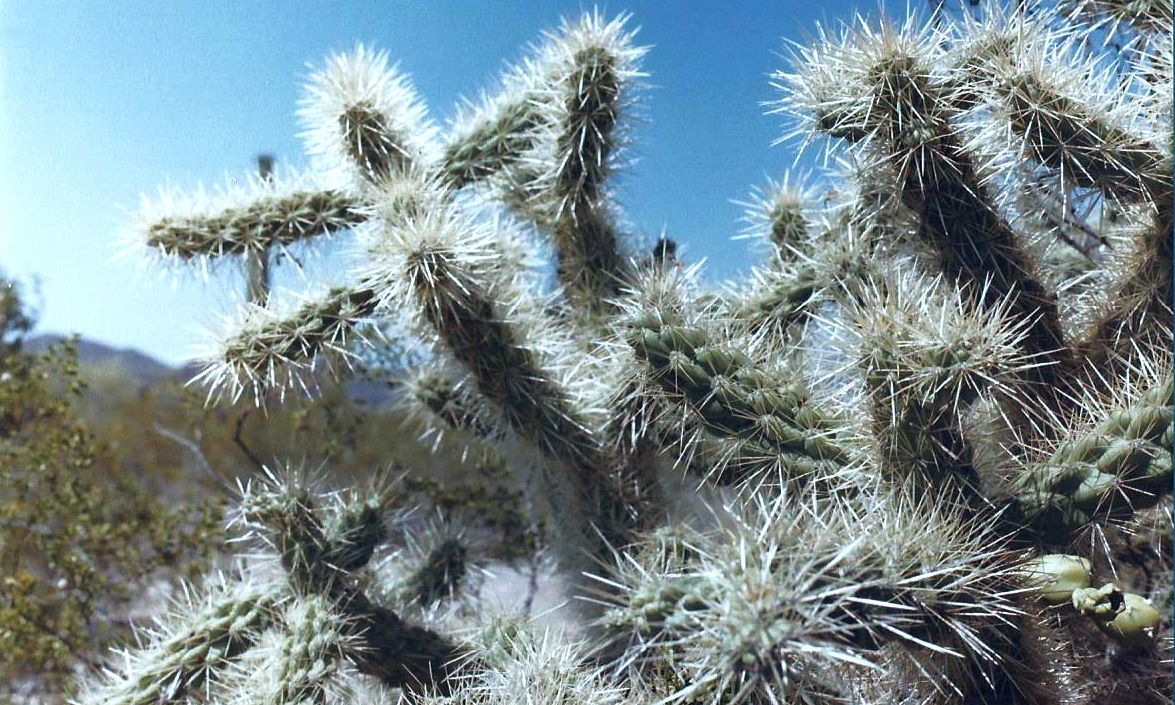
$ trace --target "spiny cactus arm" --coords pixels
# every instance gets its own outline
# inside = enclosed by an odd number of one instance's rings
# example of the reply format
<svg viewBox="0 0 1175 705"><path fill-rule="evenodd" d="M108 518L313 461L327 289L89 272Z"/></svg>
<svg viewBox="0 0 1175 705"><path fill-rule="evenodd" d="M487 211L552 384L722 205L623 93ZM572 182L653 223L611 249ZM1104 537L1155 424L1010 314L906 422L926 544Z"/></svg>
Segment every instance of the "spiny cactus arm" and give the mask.
<svg viewBox="0 0 1175 705"><path fill-rule="evenodd" d="M487 665L475 673L460 677L457 698L444 698L429 695L412 701L421 705L452 705L456 703L488 705L591 703L595 705L629 705L650 701L639 696L636 688L618 681L614 672L606 665L594 664L589 644L573 640L570 631L560 628L543 628L513 617L497 617L482 621L469 632L468 641L472 649L487 655Z"/></svg>
<svg viewBox="0 0 1175 705"><path fill-rule="evenodd" d="M504 199L551 234L559 256L557 274L571 305L590 314L606 308L621 286L627 263L620 252L619 233L604 190L620 140L620 118L630 102L630 84L641 75L637 64L645 49L632 46L633 33L626 30L627 14L608 21L594 11L574 21L564 21L558 32L550 32L536 56L506 75L501 95L462 117L444 151L441 169L450 185L457 189L475 180L492 179Z"/></svg>
<svg viewBox="0 0 1175 705"><path fill-rule="evenodd" d="M493 285L493 274L479 269L477 262L466 253L445 243L420 239L405 258L403 276L423 316L447 351L470 372L479 392L499 409L512 429L533 441L552 457L567 460L578 467L602 466L599 447L560 381L542 366L541 358L519 326L526 325L525 317L509 315L516 293L508 291L508 285ZM416 226L450 231L444 236L454 236L459 223L443 216Z"/></svg>
<svg viewBox="0 0 1175 705"><path fill-rule="evenodd" d="M645 50L632 44L633 33L626 30L627 14L607 22L596 12L583 15L576 23L564 22L557 35L552 33L541 61L548 75L547 94L541 98L550 114L546 125L547 133L536 146L544 152L536 157L542 168L532 187L540 204L559 256L557 274L573 306L591 311L602 308L619 291L626 263L619 249L619 235L604 192L604 184L612 170L621 137L621 118L630 101L631 82L641 75L638 64Z"/></svg>
<svg viewBox="0 0 1175 705"><path fill-rule="evenodd" d="M851 305L861 294L860 290L887 276L883 242L897 240L881 230L891 230L891 209L879 204L877 194L869 194L868 187L846 182L850 192L842 195L835 188L825 193L819 208L815 208L816 196L810 189L793 186L786 181L773 185L773 190L750 204L747 220L753 224L746 234L771 243L774 254L769 261L753 269L749 284L731 287L734 292L726 298L730 314L753 338L791 345L788 335L791 325L806 321L823 305L833 302ZM866 174L854 174L869 184Z"/></svg>
<svg viewBox="0 0 1175 705"><path fill-rule="evenodd" d="M193 380L207 386L210 396L225 395L235 400L247 391L251 391L256 404L260 405L269 390L297 387L307 391L307 378L316 360L348 356L347 344L360 337L358 328L375 313L378 297L372 287L360 285L352 287L337 287L317 299L308 300L289 315L283 315L248 303L240 320L234 324L232 333L219 343L217 350L209 356L204 368Z"/></svg>
<svg viewBox="0 0 1175 705"><path fill-rule="evenodd" d="M974 462L974 447L965 433L964 413L983 394L1014 397L1017 366L1031 363L1018 353L1022 328L1008 323L1001 310L979 311L960 290L944 290L938 281L899 271L890 279L862 287L863 297L850 308L849 332L860 341L856 355L863 371L873 439L882 460L883 472L892 477L910 476L929 487L955 487L977 507L981 506L980 481Z"/></svg>
<svg viewBox="0 0 1175 705"><path fill-rule="evenodd" d="M957 54L965 88L992 96L997 118L974 139L997 144L1008 143L1021 152L1013 158L1039 164L1059 176L1063 185L1097 189L1113 204L1136 203L1149 223L1135 237L1129 257L1118 259L1114 284L1087 332L1075 346L1087 368L1101 369L1129 359L1129 345L1142 341L1154 343L1170 338L1172 327L1172 236L1172 158L1162 144L1163 132L1147 122L1170 125L1169 117L1151 116L1143 104L1145 97L1123 92L1121 85L1089 64L1072 41L1058 41L1040 20L996 19L972 40L962 42Z"/></svg>
<svg viewBox="0 0 1175 705"><path fill-rule="evenodd" d="M108 672L105 683L86 691L81 703L85 705L153 705L185 701L189 693L206 686L211 675L252 647L263 631L272 624L282 596L281 591L263 583L225 581L204 596L189 595L188 605L177 605L174 624L163 621L151 637L151 643L139 653L125 652L126 664L120 673Z"/></svg>
<svg viewBox="0 0 1175 705"><path fill-rule="evenodd" d="M560 253L556 274L571 305L586 314L586 321L590 324L598 314L609 312L612 308L611 301L618 294L627 276L627 261L620 252L620 233L606 204L601 204L589 210L583 210L572 220L562 219L556 227L557 238L574 237L572 244L574 248L557 246Z"/></svg>
<svg viewBox="0 0 1175 705"><path fill-rule="evenodd" d="M423 605L430 605L454 595L460 590L467 574L467 546L457 538L449 538L442 541L432 548L417 572L410 576L408 582L416 600Z"/></svg>
<svg viewBox="0 0 1175 705"><path fill-rule="evenodd" d="M1097 311L1094 321L1075 345L1087 374L1103 371L1119 372L1136 361L1136 349L1168 345L1175 325L1172 315L1173 288L1172 275L1173 260L1172 256L1173 210L1173 193L1169 174L1166 185L1156 190L1152 226L1146 228L1133 239L1130 253L1115 265L1116 280L1104 302Z"/></svg>
<svg viewBox="0 0 1175 705"><path fill-rule="evenodd" d="M370 512L358 512L356 521L343 518L332 523L322 521L314 496L308 489L293 481L283 482L271 478L268 487L257 490L247 490L239 520L277 552L292 588L300 595L321 595L329 599L342 619L342 632L352 646L345 654L360 671L378 679L386 685L412 691L429 690L447 691L449 678L469 656L456 643L433 631L407 623L393 611L373 603L354 580L353 574L364 565L372 552L361 547L369 543L378 543L384 536L382 528L363 518ZM344 528L342 541L332 528ZM359 527L360 531L345 530L348 526Z"/></svg>
<svg viewBox="0 0 1175 705"><path fill-rule="evenodd" d="M517 164L524 155L534 148L539 128L543 119L543 107L533 86L533 75L540 73L540 68L527 64L508 73L503 82L502 94L492 99L483 98L479 106L466 109L456 121L444 147L441 162L443 176L453 189L459 189L473 183L485 180Z"/></svg>
<svg viewBox="0 0 1175 705"><path fill-rule="evenodd" d="M817 196L802 183L794 183L790 174L778 181L770 179L765 187L754 189L748 201L739 203L744 209L744 220L747 225L739 237L769 243L775 256L781 261L793 260L796 254L806 251L816 225L811 210Z"/></svg>
<svg viewBox="0 0 1175 705"><path fill-rule="evenodd" d="M1007 131L1028 158L1056 172L1067 184L1099 190L1119 202L1143 201L1155 203L1156 190L1172 180L1170 158L1150 137L1136 130L1140 113L1137 98L1123 97L1119 86L1108 87L1112 79L1102 76L1079 55L1077 47L1051 39L1036 22L1024 29L1015 24L1007 28L1008 41L991 43L986 52L978 51L965 62L971 78L995 99L996 113L990 129Z"/></svg>
<svg viewBox="0 0 1175 705"><path fill-rule="evenodd" d="M500 427L491 409L487 408L483 399L471 391L466 380L458 380L438 369L426 367L412 372L400 385L405 393L404 401L413 415L420 418L428 433L436 434L438 443L448 429L468 434L479 441L497 441L503 438L506 429Z"/></svg>
<svg viewBox="0 0 1175 705"><path fill-rule="evenodd" d="M807 113L839 115L831 124L852 127L833 131L859 143L861 154L875 154L879 165L893 172L900 201L918 216L917 238L932 248L940 267L953 283L984 293L984 304L993 307L1005 301L1012 319L1026 323L1025 354L1040 355L1040 361L1058 363L1069 359L1054 298L1034 275L1032 261L991 198L971 154L967 152L951 122L955 116L950 86L935 75L936 40L926 33L886 26L876 31L860 28L849 30L840 42L809 50L799 60L822 68L794 76L778 75L784 82L790 81L791 101ZM1058 365L1033 367L1033 377L1044 385L1050 383ZM827 84L835 76L838 86Z"/></svg>
<svg viewBox="0 0 1175 705"><path fill-rule="evenodd" d="M608 419L604 429L604 436L617 451L623 466L619 474L634 507L642 507L640 514L646 515L645 525L652 525L653 518L664 513L665 506L655 506L660 499L654 500L657 494L656 458L666 447L666 430L662 422L665 408L660 392L649 388L649 382L641 375L643 365L630 357L625 356L622 370L608 376L623 381L607 403Z"/></svg>
<svg viewBox="0 0 1175 705"><path fill-rule="evenodd" d="M652 641L663 641L688 634L690 611L702 608L706 600L712 598L709 585L702 576L693 573L698 561L697 532L687 526L667 524L645 534L613 562L607 575L593 576L604 585L602 602L606 608L598 619L597 624L609 642L601 650L608 652L626 648L638 654L649 647Z"/></svg>
<svg viewBox="0 0 1175 705"><path fill-rule="evenodd" d="M855 678L880 666L880 644L893 644L935 666L925 671L946 678L968 664L994 669L999 660L997 640L1007 621L1020 614L1011 595L1016 591L1017 557L993 546L984 530L911 495L867 505L818 505L804 497L755 498L729 508L719 532L689 532L679 537L652 534L607 580L616 582L614 604L602 617L602 626L629 649L622 660L648 670L651 678L675 674L675 695L716 701L755 694L788 695L791 702L818 695L846 697ZM968 688L965 682L939 682L934 687Z"/></svg>
<svg viewBox="0 0 1175 705"><path fill-rule="evenodd" d="M622 59L629 39L621 32L609 38L604 32L622 28L626 18L622 17L606 25L597 13L586 14L576 23L564 21L560 32L546 32L546 43L531 57L504 72L498 92L492 97L483 96L478 104L464 106L446 141L440 165L448 183L456 189L507 171L519 171L505 178L516 182L516 188L538 192L537 185L531 182L540 177L540 166L551 169L552 156L539 154L539 140L548 139L542 150L556 147L548 142L559 133L558 119L571 120L565 113L576 104L576 94L586 91L589 97L604 88L616 89L593 79L599 61L590 54L593 41L599 40L599 51ZM586 110L584 127L591 128L592 105L607 113L618 96L608 95L606 100L594 100L590 106L579 100ZM592 141L607 140L616 122L612 118ZM588 82L581 87L575 75L577 61L580 73L587 73ZM628 56L628 62L635 62L639 54ZM567 127L563 133L575 132L576 127ZM569 145L575 137L571 135L565 139Z"/></svg>
<svg viewBox="0 0 1175 705"><path fill-rule="evenodd" d="M1115 34L1119 27L1128 27L1135 32L1145 35L1151 35L1156 41L1165 42L1164 34L1169 36L1172 24L1172 0L1070 0L1064 4L1064 10L1071 19L1086 22L1094 30L1105 26L1111 34Z"/></svg>
<svg viewBox="0 0 1175 705"><path fill-rule="evenodd" d="M491 95L483 94L478 102L463 104L446 137L439 168L445 182L455 190L477 182L487 183L499 199L527 219L546 224L542 207L533 202L538 191L535 184L549 159L552 112L549 84L557 80L550 58L558 53L558 36L548 33L548 43L518 64L509 68L503 73L498 90ZM540 144L546 137L548 144Z"/></svg>
<svg viewBox="0 0 1175 705"><path fill-rule="evenodd" d="M436 129L427 116L427 110L406 76L389 63L388 54L360 45L350 52L332 55L308 80L299 114L305 126L304 136L307 152L317 159L325 171L346 173L361 191L366 192L391 177L408 170L429 165L436 160Z"/></svg>
<svg viewBox="0 0 1175 705"><path fill-rule="evenodd" d="M1019 477L1014 484L1011 514L1034 538L1047 544L1063 544L1077 531L1092 522L1127 517L1135 511L1153 506L1172 491L1172 378L1168 375L1164 381L1143 394L1134 404L1113 411L1090 429L1062 442L1049 458Z"/></svg>
<svg viewBox="0 0 1175 705"><path fill-rule="evenodd" d="M831 435L837 424L810 404L805 390L761 370L744 354L728 346L711 342L709 334L699 327L667 323L655 310L632 321L628 341L637 356L649 366L655 379L667 390L679 396L703 421L711 432L746 440L766 455L779 454L784 460L782 470L795 478L801 478L830 463L845 462L848 456Z"/></svg>
<svg viewBox="0 0 1175 705"><path fill-rule="evenodd" d="M776 267L758 268L752 273L751 281L745 292L735 295L732 300L734 319L744 324L749 333L766 335L773 340L784 340L788 327L805 319L821 301L826 282L818 265L809 260Z"/></svg>
<svg viewBox="0 0 1175 705"><path fill-rule="evenodd" d="M813 225L810 212L813 196L804 187L793 185L788 175L781 182L770 181L764 189L755 189L749 202L741 203L745 210L744 220L749 224L740 236L767 244L771 251L768 263L752 271L751 282L744 292L734 293L734 318L747 321L748 330L755 331L769 325L781 335L792 322L799 320L810 303L814 303L819 282L815 268L809 257Z"/></svg>
<svg viewBox="0 0 1175 705"><path fill-rule="evenodd" d="M412 394L421 404L446 421L448 425L457 428L478 430L480 426L474 413L466 407L466 400L462 392L452 381L436 373L426 373L413 379L412 384Z"/></svg>
<svg viewBox="0 0 1175 705"><path fill-rule="evenodd" d="M1169 83L1169 71L1163 76L1161 54L1140 53L1147 60L1133 67L1137 80L1128 85L1093 63L1069 28L1057 28L1053 13L1005 15L997 11L981 21L960 23L950 55L949 70L954 76L954 99L960 110L982 107L984 116L969 143L980 149L998 148L991 165L996 172L1012 168L1019 176L1020 218L1026 220L1028 230L1044 226L1087 256L1098 244L1109 246L1105 236L1094 227L1075 211L1082 197L1073 187L1099 189L1110 207L1120 209L1123 203L1142 201L1152 206L1163 200L1153 192L1165 179L1155 177L1170 170L1169 160L1161 151L1162 138L1151 123L1169 112L1168 92L1156 86ZM1147 102L1156 89L1164 93L1162 102L1153 106Z"/></svg>
<svg viewBox="0 0 1175 705"><path fill-rule="evenodd" d="M324 560L338 570L348 573L352 573L366 566L376 550L388 537L385 521L386 491L378 490L366 494L354 493L339 502L325 527L325 534L331 547Z"/></svg>
<svg viewBox="0 0 1175 705"><path fill-rule="evenodd" d="M453 676L464 668L472 668L471 654L455 642L434 631L408 623L390 609L375 604L360 590L354 587L337 590L332 597L338 612L345 616L349 632L361 645L347 655L360 671L377 679L387 686L403 689L408 692L449 692L453 686Z"/></svg>
<svg viewBox="0 0 1175 705"><path fill-rule="evenodd" d="M428 520L423 527L404 537L405 545L388 558L387 566L379 570L390 578L382 581L385 585L381 594L377 598L381 603L414 611L427 611L443 603L453 602L476 593L479 579L484 572L482 568L484 545L467 530L458 516L439 509L437 514Z"/></svg>
<svg viewBox="0 0 1175 705"><path fill-rule="evenodd" d="M263 251L273 247L282 247L360 226L370 218L371 212L360 199L339 189L325 188L304 177L274 182L250 179L248 188L225 188L223 194L210 195L202 191L187 195L161 193L157 202L144 201L140 219L141 241L165 258L188 262Z"/></svg>
<svg viewBox="0 0 1175 705"><path fill-rule="evenodd" d="M1010 549L987 518L968 507L945 502L921 489L916 481L908 481L885 488L863 502L841 509L832 508L836 522L845 522L842 545L844 563L831 573L855 586L844 598L848 603L861 602L857 607L865 621L863 638L883 640L896 638L910 644L922 639L968 654L967 658L994 664L1000 661L998 642L1007 625L1023 612L1015 597L1021 588L1024 555ZM931 614L915 614L911 606L937 604Z"/></svg>
<svg viewBox="0 0 1175 705"><path fill-rule="evenodd" d="M571 469L550 477L547 495L562 507L561 515L571 527L580 524L571 518L581 516L587 521L568 537L590 543L587 553L599 555L608 543L624 545L632 507L626 507L613 474L614 458L607 452L580 400L557 372L556 364L571 368L580 355L571 345L571 335L548 321L533 299L528 301L500 267L500 255L489 243L486 231L449 208L389 230L381 257L402 285L387 293L390 300L414 301L421 322L440 348L465 368L480 394L504 418L504 425L532 443L558 467Z"/></svg>
<svg viewBox="0 0 1175 705"><path fill-rule="evenodd" d="M307 482L286 471L280 476L267 468L264 482L245 486L239 512L232 525L244 527L246 537L259 540L276 552L294 591L299 594L329 594L333 585L366 566L377 548L388 538L383 516L390 497L387 489L373 488L370 492L331 496L333 511L323 520L318 498Z"/></svg>
<svg viewBox="0 0 1175 705"><path fill-rule="evenodd" d="M619 302L624 312L612 326L613 336L598 350L606 363L602 376L615 382L605 405L608 415L604 430L605 440L622 456L624 467L621 475L637 505L644 507L650 518L662 515L665 509L663 501L657 499L657 457L673 457L675 464L700 478L712 476L717 468L730 467L716 451L721 440L705 433L698 418L655 378L648 364L633 351L626 338L631 319L650 309L680 311L684 308L696 313L719 311L716 298L709 306L703 305L696 292L698 265L685 267L667 266L663 260L638 263L624 296ZM646 522L646 527L654 526L655 521Z"/></svg>
<svg viewBox="0 0 1175 705"><path fill-rule="evenodd" d="M332 550L332 543L328 537L313 496L309 489L292 479L283 482L270 475L268 485L256 489L246 486L238 517L233 521L248 528L252 536L258 537L276 553L294 591L298 594L313 594L327 591L340 575L340 569L325 560Z"/></svg>
<svg viewBox="0 0 1175 705"><path fill-rule="evenodd" d="M262 687L255 702L276 705L326 705L332 682L344 657L345 628L340 627L341 617L335 613L332 604L324 596L313 595L293 599L284 611L284 632L277 648L262 667Z"/></svg>

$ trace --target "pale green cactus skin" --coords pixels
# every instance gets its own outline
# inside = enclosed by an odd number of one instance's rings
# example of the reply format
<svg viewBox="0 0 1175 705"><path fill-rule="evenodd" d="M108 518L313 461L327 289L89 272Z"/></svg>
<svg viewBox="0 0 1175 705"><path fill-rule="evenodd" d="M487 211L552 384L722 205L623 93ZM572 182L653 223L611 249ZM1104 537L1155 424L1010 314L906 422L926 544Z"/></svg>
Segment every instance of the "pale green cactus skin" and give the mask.
<svg viewBox="0 0 1175 705"><path fill-rule="evenodd" d="M344 285L285 310L251 306L220 344L201 377L214 395L268 400L354 353L368 322L391 320L433 352L426 370L406 376L399 389L433 438L528 469L559 578L584 599L568 612L584 642L516 616L494 615L477 600L477 542L448 529L400 539L387 529L390 489L333 496L292 473L248 487L235 523L257 550L244 579L185 609L134 658L85 690L84 702L168 703L202 687L211 701L334 702L511 703L1130 703L1162 702L1170 683L1171 623L1155 605L1168 589L1172 465L1170 104L1170 1L1067 0L1026 13L986 6L982 18L864 22L822 33L773 78L798 135L824 139L846 167L826 193L782 179L750 197L745 234L761 240L768 258L738 285L708 287L665 240L650 254L632 250L608 182L622 162L645 50L625 23L589 13L546 34L531 56L504 74L498 91L463 106L452 125L438 129L406 77L382 54L363 47L331 58L311 77L301 112L318 176L223 199L169 197L144 214L143 240L167 260L206 262L358 228L365 262ZM1111 85L1072 39L1094 23L1126 44L1117 68L1135 81ZM532 229L553 243L555 294L546 294L530 267ZM1148 545L1129 538L1161 513Z"/></svg>
<svg viewBox="0 0 1175 705"><path fill-rule="evenodd" d="M1048 554L1039 557L1030 563L1028 567L1029 579L1038 584L1041 598L1052 605L1063 605L1071 602L1074 591L1090 587L1092 565L1089 560L1081 557L1058 554Z"/></svg>
<svg viewBox="0 0 1175 705"><path fill-rule="evenodd" d="M1133 406L1112 411L1105 419L1087 432L1063 442L1053 455L1020 478L1016 507L1022 520L1047 540L1058 541L1096 519L1126 514L1155 505L1170 490L1172 482L1171 452L1172 442L1172 379L1168 373L1166 381L1143 394Z"/></svg>

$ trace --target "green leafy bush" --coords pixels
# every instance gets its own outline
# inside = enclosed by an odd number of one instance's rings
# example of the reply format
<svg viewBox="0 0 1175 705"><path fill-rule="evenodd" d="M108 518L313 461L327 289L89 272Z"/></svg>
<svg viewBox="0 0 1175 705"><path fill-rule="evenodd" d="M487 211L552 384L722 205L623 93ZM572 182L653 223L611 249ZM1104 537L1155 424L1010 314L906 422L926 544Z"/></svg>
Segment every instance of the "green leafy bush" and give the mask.
<svg viewBox="0 0 1175 705"><path fill-rule="evenodd" d="M80 667L95 665L102 650L128 634L131 611L151 608L142 600L157 579L206 571L205 558L218 549L223 500L202 502L173 493L174 503L159 502L163 469L148 475L96 437L78 415L77 407L85 389L73 341L62 342L37 355L22 352L21 339L32 326L13 283L5 282L4 348L0 355L0 577L0 671L6 676L0 684L0 698L43 702L59 699Z"/></svg>

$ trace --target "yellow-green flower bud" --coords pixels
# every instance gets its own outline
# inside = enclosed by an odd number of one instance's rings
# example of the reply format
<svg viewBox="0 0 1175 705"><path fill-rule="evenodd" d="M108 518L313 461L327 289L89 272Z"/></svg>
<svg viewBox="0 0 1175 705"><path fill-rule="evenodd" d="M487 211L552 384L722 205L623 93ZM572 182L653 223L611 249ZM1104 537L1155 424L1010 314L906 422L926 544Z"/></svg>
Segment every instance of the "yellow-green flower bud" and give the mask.
<svg viewBox="0 0 1175 705"><path fill-rule="evenodd" d="M1160 620L1160 613L1149 600L1141 596L1129 593L1123 593L1123 609L1111 620L1107 622L1097 621L1099 628L1124 647L1131 649L1146 648L1154 643Z"/></svg>
<svg viewBox="0 0 1175 705"><path fill-rule="evenodd" d="M1113 596L1117 588L1113 583L1108 583L1099 588L1090 587L1078 589L1072 592L1072 605L1080 614L1094 618L1099 618L1105 620L1111 619L1117 612Z"/></svg>
<svg viewBox="0 0 1175 705"><path fill-rule="evenodd" d="M1091 580L1091 562L1085 558L1060 554L1049 554L1040 557L1030 563L1028 568L1029 580L1039 588L1041 599L1051 605L1063 605L1071 602L1075 590L1089 587Z"/></svg>
<svg viewBox="0 0 1175 705"><path fill-rule="evenodd" d="M1080 613L1090 618L1101 631L1128 649L1146 648L1154 643L1161 615L1149 600L1138 595L1123 592L1112 583L1108 583L1099 588L1087 588L1075 590L1072 596L1073 607Z"/></svg>

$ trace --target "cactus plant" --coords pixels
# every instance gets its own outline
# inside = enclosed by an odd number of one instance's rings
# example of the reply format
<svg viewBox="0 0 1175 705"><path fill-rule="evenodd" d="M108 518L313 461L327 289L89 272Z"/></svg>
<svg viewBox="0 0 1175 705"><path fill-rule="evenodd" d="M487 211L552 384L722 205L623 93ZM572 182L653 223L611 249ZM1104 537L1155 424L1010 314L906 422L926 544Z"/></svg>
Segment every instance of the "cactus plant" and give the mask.
<svg viewBox="0 0 1175 705"><path fill-rule="evenodd" d="M527 470L561 578L578 594L575 638L468 601L459 609L444 607L464 592L476 549L460 531L413 538L377 572L367 567L388 542L386 490L330 496L291 473L245 488L239 520L259 552L207 601L189 604L124 667L89 685L84 702L172 702L200 688L218 703L259 696L280 704L405 697L417 702L1002 703L1161 702L1170 683L1171 624L1152 603L1170 587L1172 198L1170 2L1077 1L983 7L982 16L854 23L823 31L773 78L796 134L827 144L838 185L823 198L793 178L772 182L748 201L748 235L762 239L769 255L741 285L708 286L665 239L648 253L635 248L610 194L609 177L621 166L644 53L627 21L591 12L549 31L527 59L505 72L497 92L465 106L446 130L435 126L407 76L366 46L330 58L310 79L302 112L314 174L217 199L171 197L144 212L143 242L166 258L203 262L356 228L365 257L348 282L295 307L249 306L199 375L214 397L250 394L260 404L363 345L366 325L390 321L431 348L431 358L400 389L439 443L463 443ZM556 261L552 287L530 263L534 234L550 237ZM1108 59L1077 40L1089 30L1111 35L1127 49ZM1131 540L1156 525L1157 546Z"/></svg>

